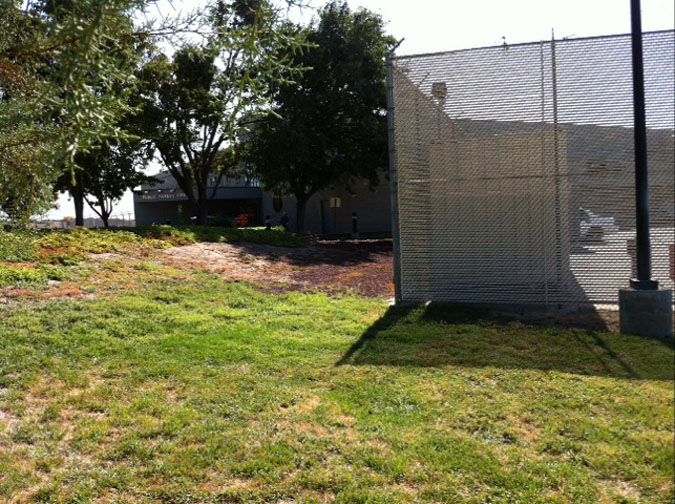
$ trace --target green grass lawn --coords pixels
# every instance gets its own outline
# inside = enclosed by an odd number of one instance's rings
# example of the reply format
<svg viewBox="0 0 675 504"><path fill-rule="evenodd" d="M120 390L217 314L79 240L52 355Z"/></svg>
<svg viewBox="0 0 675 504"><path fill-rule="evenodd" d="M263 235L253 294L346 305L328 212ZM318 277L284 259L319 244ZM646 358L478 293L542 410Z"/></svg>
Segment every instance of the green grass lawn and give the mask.
<svg viewBox="0 0 675 504"><path fill-rule="evenodd" d="M580 329L538 328L500 321L483 312L433 307L391 309L380 299L310 293L275 294L241 283L229 283L203 272L181 273L154 263L109 261L100 267L134 277L141 287L113 290L92 298L0 304L0 502L117 503L518 503L673 503L673 407L673 346L656 341Z"/></svg>

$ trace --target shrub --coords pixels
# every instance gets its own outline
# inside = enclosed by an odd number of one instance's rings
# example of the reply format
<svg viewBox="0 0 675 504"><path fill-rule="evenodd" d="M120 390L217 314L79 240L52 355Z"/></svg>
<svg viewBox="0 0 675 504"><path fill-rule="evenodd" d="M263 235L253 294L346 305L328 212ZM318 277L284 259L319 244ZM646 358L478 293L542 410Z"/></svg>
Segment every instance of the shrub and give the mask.
<svg viewBox="0 0 675 504"><path fill-rule="evenodd" d="M17 287L34 287L45 286L49 280L65 280L72 277L71 273L66 267L42 264L34 268L28 267L19 267L4 265L0 264L0 287L14 286Z"/></svg>
<svg viewBox="0 0 675 504"><path fill-rule="evenodd" d="M179 226L175 227L166 225L134 228L133 232L142 237L164 240L176 245L182 245L199 242L227 242L231 243L244 241L248 242L288 247L298 247L299 243L295 233L285 231L281 226L268 230L263 227L239 228L224 228L204 226Z"/></svg>
<svg viewBox="0 0 675 504"><path fill-rule="evenodd" d="M8 232L0 231L0 261L9 262L24 262L38 260L37 245L36 239L37 237L37 231L14 230Z"/></svg>
<svg viewBox="0 0 675 504"><path fill-rule="evenodd" d="M235 227L241 228L246 226L249 222L249 216L246 214L242 213L237 216L233 221Z"/></svg>

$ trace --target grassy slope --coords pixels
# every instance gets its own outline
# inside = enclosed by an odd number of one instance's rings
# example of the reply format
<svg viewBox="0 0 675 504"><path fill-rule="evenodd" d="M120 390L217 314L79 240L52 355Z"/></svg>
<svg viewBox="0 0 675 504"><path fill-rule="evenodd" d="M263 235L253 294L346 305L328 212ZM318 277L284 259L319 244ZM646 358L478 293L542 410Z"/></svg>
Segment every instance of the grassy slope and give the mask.
<svg viewBox="0 0 675 504"><path fill-rule="evenodd" d="M589 503L593 502L660 503L673 502L673 350L662 343L624 336L559 328L537 329L494 321L487 314L446 308L388 309L382 301L351 296L331 297L315 293L269 294L238 283L227 283L202 272L187 274L148 262L109 260L100 266L121 277L134 277L133 290L114 290L89 301L53 301L0 307L0 502L308 502L372 503L441 502L490 503L533 502Z"/></svg>
<svg viewBox="0 0 675 504"><path fill-rule="evenodd" d="M0 231L0 288L11 286L18 287L35 287L46 286L49 280L64 280L84 278L87 274L86 268L76 267L85 262L88 254L115 253L131 253L148 255L154 250L200 242L238 242L243 241L289 247L298 246L298 239L295 233L285 232L280 228L269 230L262 228L229 228L186 226L150 226L146 227L92 230L83 228L74 228L58 230L16 230L8 233Z"/></svg>

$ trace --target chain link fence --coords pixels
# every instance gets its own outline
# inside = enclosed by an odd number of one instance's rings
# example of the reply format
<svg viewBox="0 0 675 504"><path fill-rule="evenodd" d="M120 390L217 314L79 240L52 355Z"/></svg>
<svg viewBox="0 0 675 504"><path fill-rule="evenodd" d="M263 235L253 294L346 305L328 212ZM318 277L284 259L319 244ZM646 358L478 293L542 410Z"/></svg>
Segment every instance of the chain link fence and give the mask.
<svg viewBox="0 0 675 504"><path fill-rule="evenodd" d="M390 70L393 119L390 134L395 143L392 172L396 227L397 298L407 301L437 301L581 307L618 303L618 293L635 273L635 221L631 45L630 35L622 35L492 47L394 58ZM663 288L672 288L675 265L674 213L675 31L644 33L644 46L653 275Z"/></svg>

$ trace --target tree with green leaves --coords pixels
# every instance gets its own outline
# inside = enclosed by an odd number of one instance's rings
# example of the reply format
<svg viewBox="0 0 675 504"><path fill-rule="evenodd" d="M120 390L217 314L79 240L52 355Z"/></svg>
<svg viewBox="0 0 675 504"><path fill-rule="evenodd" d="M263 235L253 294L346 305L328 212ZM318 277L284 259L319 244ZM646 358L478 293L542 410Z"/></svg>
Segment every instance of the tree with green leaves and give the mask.
<svg viewBox="0 0 675 504"><path fill-rule="evenodd" d="M103 2L95 0L31 2L23 9L13 0L0 0L12 14L8 29L0 34L0 68L7 68L0 83L0 92L3 102L0 112L0 131L9 132L17 126L31 129L34 134L31 140L36 148L46 146L53 164L68 166L73 164L76 153L84 151L108 138L120 139L126 135L118 126L120 114L131 111L127 101L132 88L125 84L133 81L134 65L120 65L120 62L136 59L136 45L128 41L145 37L145 31L136 31L131 16L147 3L140 0L114 0ZM21 92L16 92L16 82L30 82ZM23 32L21 37L12 31Z"/></svg>
<svg viewBox="0 0 675 504"><path fill-rule="evenodd" d="M44 162L42 153L33 149L28 145L20 144L0 149L0 216L14 223L25 224L29 216L48 210L53 202L54 196L50 188L53 172L50 166ZM12 139L21 138L15 134Z"/></svg>
<svg viewBox="0 0 675 504"><path fill-rule="evenodd" d="M22 221L43 208L54 198L49 189L58 175L65 170L75 176L76 156L94 149L106 141L121 142L130 137L119 125L121 116L131 111L129 99L133 86L135 67L119 63L135 60L137 42L181 30L179 23L168 22L137 27L132 20L153 3L145 0L46 0L30 2L15 0L0 0L0 181L0 202L24 200L21 204L14 203L12 208L23 208Z"/></svg>
<svg viewBox="0 0 675 504"><path fill-rule="evenodd" d="M308 29L308 40L313 46L303 53L295 56L299 66L310 68L294 83L286 83L275 90L275 114L259 122L248 145L247 155L265 188L294 196L297 202L297 228L303 230L306 203L314 193L337 184L348 187L358 180L367 180L373 187L387 165L386 95L385 80L386 75L385 56L394 39L385 34L383 20L377 15L364 9L351 11L345 2L334 1L324 7Z"/></svg>
<svg viewBox="0 0 675 504"><path fill-rule="evenodd" d="M106 228L115 203L122 197L125 190L150 180L136 169L142 169L148 160L138 138L129 134L130 126L134 120L135 112L128 101L134 88L134 81L122 81L116 80L106 83L104 77L100 76L98 80L92 80L96 95L102 99L122 99L122 107L116 113L117 121L110 125L117 129L119 137L97 139L85 147L76 150L71 164L65 160L53 188L58 192L68 192L74 203L76 226L84 226L84 207L85 201L103 221ZM145 36L127 36L120 42L108 42L102 48L121 73L133 76L146 49L151 48ZM68 11L61 8L70 4L70 0L49 0L44 7L46 13L59 17L63 16ZM132 33L133 25L129 17L121 12L119 22L120 33Z"/></svg>
<svg viewBox="0 0 675 504"><path fill-rule="evenodd" d="M140 147L140 142L136 140L117 144L105 143L96 149L76 155L77 166L74 177L68 172L63 173L56 182L56 190L67 191L74 200L76 209L76 225L83 225L83 207L85 202L101 219L105 228L109 227L109 219L114 209L115 204L122 198L126 190L143 184L151 184L157 182L155 178L146 176L141 170L146 164L149 158L148 153Z"/></svg>
<svg viewBox="0 0 675 504"><path fill-rule="evenodd" d="M26 15L16 0L0 0L0 205L0 215L11 221L25 221L30 214L46 210L53 200L53 195L49 189L49 182L53 179L54 171L48 163L45 150L33 148L35 143L46 137L49 128L44 122L36 123L26 118L25 110L40 90L40 83L32 77L38 65L29 58L7 57L9 52L33 43L34 32L39 32L40 23L31 16Z"/></svg>
<svg viewBox="0 0 675 504"><path fill-rule="evenodd" d="M151 141L163 163L185 193L200 224L207 224L208 204L223 176L230 174L237 166L238 158L236 146L239 139L247 134L251 121L271 109L272 88L290 83L301 74L302 69L293 57L305 47L304 38L285 20L282 9L267 0L216 1L208 10L208 21L212 31L202 44L185 45L170 57L157 53L142 69L139 75L138 99L142 112L138 120L139 130L137 134ZM208 182L214 175L217 179L213 190L209 195Z"/></svg>

